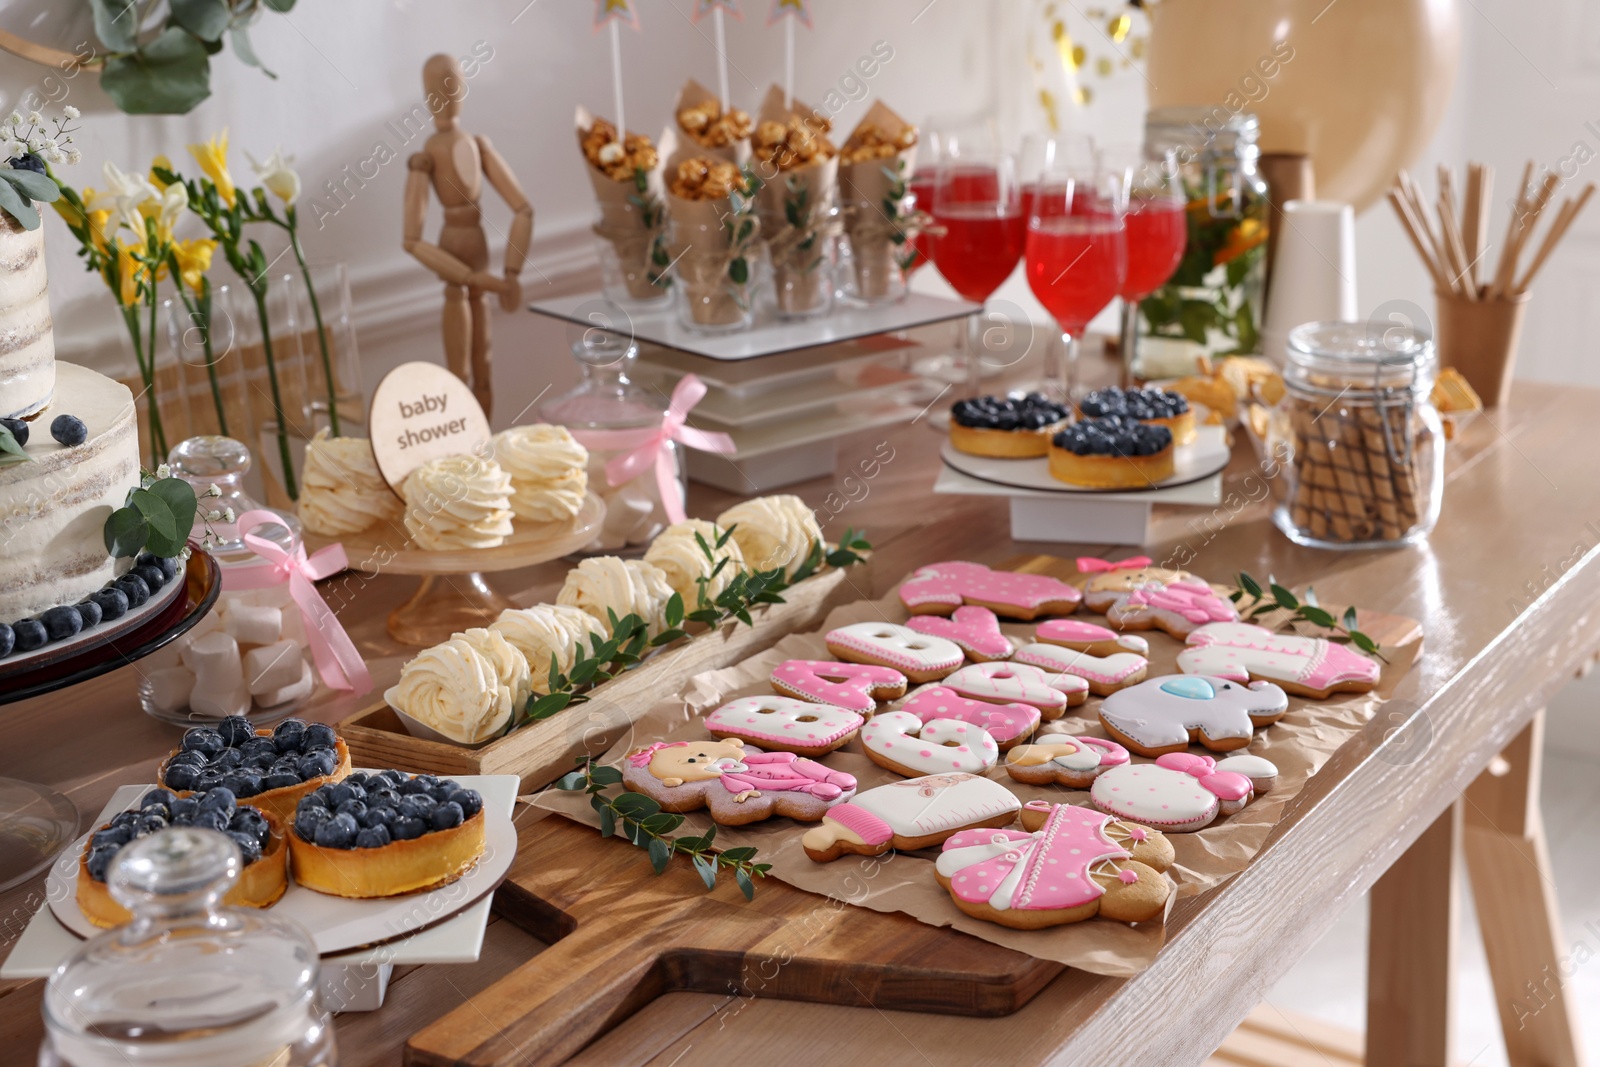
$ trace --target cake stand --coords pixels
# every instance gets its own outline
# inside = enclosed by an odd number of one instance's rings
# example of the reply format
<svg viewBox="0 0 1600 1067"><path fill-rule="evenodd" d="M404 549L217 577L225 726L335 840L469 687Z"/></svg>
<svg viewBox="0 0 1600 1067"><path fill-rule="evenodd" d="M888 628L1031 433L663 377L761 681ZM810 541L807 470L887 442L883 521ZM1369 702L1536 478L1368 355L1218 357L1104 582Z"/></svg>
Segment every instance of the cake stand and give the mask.
<svg viewBox="0 0 1600 1067"><path fill-rule="evenodd" d="M430 551L418 548L402 530L384 526L337 539L305 534L308 551L313 552L329 544L342 543L353 570L420 577L416 592L388 616L388 634L402 644L424 648L444 641L460 630L487 625L514 602L491 588L483 575L529 567L576 552L597 538L605 517L605 503L590 491L576 516L557 523L530 523L517 520L511 537L495 548Z"/></svg>
<svg viewBox="0 0 1600 1067"><path fill-rule="evenodd" d="M41 696L118 669L160 649L192 628L213 607L221 588L221 572L215 560L204 551L194 549L187 564L181 591L157 611L132 626L109 635L103 640L85 640L66 652L8 674L0 685L0 705ZM44 868L78 834L79 814L70 799L44 785L0 777L0 892L27 880Z"/></svg>

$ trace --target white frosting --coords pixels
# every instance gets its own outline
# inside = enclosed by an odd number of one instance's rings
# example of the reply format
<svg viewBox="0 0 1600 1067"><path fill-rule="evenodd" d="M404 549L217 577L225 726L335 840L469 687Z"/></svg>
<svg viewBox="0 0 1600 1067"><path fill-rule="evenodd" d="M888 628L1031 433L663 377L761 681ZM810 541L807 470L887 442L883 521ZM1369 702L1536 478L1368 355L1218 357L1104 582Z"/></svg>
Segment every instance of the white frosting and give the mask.
<svg viewBox="0 0 1600 1067"><path fill-rule="evenodd" d="M404 510L401 500L389 487L379 472L370 442L367 438L330 437L325 427L306 445L304 470L297 509L305 528L312 533L329 537L338 537L363 531L382 521L392 523L401 521Z"/></svg>
<svg viewBox="0 0 1600 1067"><path fill-rule="evenodd" d="M915 715L926 723L938 720L954 719L980 727L989 733L997 742L1004 743L1030 735L1040 722L1041 714L1038 708L1026 703L995 703L985 700L969 699L942 685L923 687L910 695L897 709Z"/></svg>
<svg viewBox="0 0 1600 1067"><path fill-rule="evenodd" d="M881 663L908 674L936 673L953 670L965 661L964 652L958 645L944 638L922 634L905 626L889 623L863 622L840 627L828 632L824 638L828 647L843 658L861 658L868 662Z"/></svg>
<svg viewBox="0 0 1600 1067"><path fill-rule="evenodd" d="M522 653L528 664L531 690L542 694L548 692L551 658L555 657L557 669L564 674L571 669L580 642L587 650L590 635L606 636L604 629L594 618L579 608L565 605L541 604L525 609L505 609L490 628L501 633L510 644Z"/></svg>
<svg viewBox="0 0 1600 1067"><path fill-rule="evenodd" d="M0 418L33 415L50 403L58 383L53 338L53 327L47 292L46 260L43 247L45 226L26 231L8 215L0 217ZM38 430L48 431L49 418L35 424ZM77 397L68 392L75 408L67 412L83 417L76 409Z"/></svg>
<svg viewBox="0 0 1600 1067"><path fill-rule="evenodd" d="M710 731L719 736L733 735L752 741L762 748L813 749L842 744L856 733L865 721L861 715L844 709L777 695L761 695L739 698L722 705L706 716L705 724Z"/></svg>
<svg viewBox="0 0 1600 1067"><path fill-rule="evenodd" d="M511 488L510 478L494 460L459 454L430 461L409 473L402 486L406 507L404 524L419 548L427 550L497 547L512 533Z"/></svg>
<svg viewBox="0 0 1600 1067"><path fill-rule="evenodd" d="M491 442L494 458L510 477L513 490L511 506L515 516L534 522L554 522L571 518L580 510L587 493L589 452L571 436L565 427L540 423L512 428L495 435Z"/></svg>
<svg viewBox="0 0 1600 1067"><path fill-rule="evenodd" d="M861 730L862 745L870 753L875 753L890 762L921 774L956 772L981 774L996 764L1000 753L993 737L981 727L950 719L936 719L925 723L916 715L902 710L877 714Z"/></svg>
<svg viewBox="0 0 1600 1067"><path fill-rule="evenodd" d="M674 591L660 570L643 560L624 560L617 557L602 556L585 559L569 572L557 599L558 604L576 607L595 618L610 633L610 612L619 619L631 613L644 619L650 632L655 633L665 629L664 609Z"/></svg>
<svg viewBox="0 0 1600 1067"><path fill-rule="evenodd" d="M769 570L781 567L789 573L805 559L822 535L814 514L799 497L791 495L775 495L754 498L736 505L718 516L717 525L723 529L733 528L733 538L738 544L748 567L757 570Z"/></svg>
<svg viewBox="0 0 1600 1067"><path fill-rule="evenodd" d="M721 594L746 565L737 540L729 536L720 549L715 546L720 533L715 525L704 520L692 519L667 527L652 542L643 558L661 570L674 590L680 595L687 610L695 610L699 602L700 579L705 578L704 588L708 601ZM711 551L709 558L696 539L697 533ZM727 560L715 574L718 561Z"/></svg>
<svg viewBox="0 0 1600 1067"><path fill-rule="evenodd" d="M1263 757L1248 753L1241 753L1216 761L1216 771L1229 771L1244 775L1254 782L1276 779L1278 772L1275 764Z"/></svg>
<svg viewBox="0 0 1600 1067"><path fill-rule="evenodd" d="M1013 658L1016 662L1034 665L1056 673L1065 673L1083 678L1092 683L1107 685L1119 685L1148 668L1148 661L1144 656L1129 652L1119 653L1101 657L1048 643L1035 643L1020 647Z"/></svg>
<svg viewBox="0 0 1600 1067"><path fill-rule="evenodd" d="M1091 801L1102 811L1146 825L1164 829L1197 828L1212 822L1220 806L1219 798L1204 787L1199 779L1188 773L1155 764L1126 764L1107 770L1096 778L1090 789Z"/></svg>
<svg viewBox="0 0 1600 1067"><path fill-rule="evenodd" d="M462 743L473 744L490 738L505 728L516 708L515 694L504 672L505 662L493 662L480 653L474 642L459 634L441 644L424 650L403 667L398 684L385 695L397 709L444 735Z"/></svg>
<svg viewBox="0 0 1600 1067"><path fill-rule="evenodd" d="M942 680L942 684L960 694L982 700L1005 703L1016 702L1030 705L1047 713L1061 713L1068 705L1070 696L1088 693L1088 681L1074 675L1048 672L1036 666L1012 662L989 662L968 665Z"/></svg>
<svg viewBox="0 0 1600 1067"><path fill-rule="evenodd" d="M1251 716L1281 712L1287 707L1287 697L1278 686L1262 683L1250 687L1223 678L1194 675L1171 675L1152 678L1108 695L1099 706L1100 717L1105 724L1143 748L1156 749L1189 744L1191 731L1199 730L1202 744L1210 745L1254 737L1254 727Z"/></svg>
<svg viewBox="0 0 1600 1067"><path fill-rule="evenodd" d="M982 776L964 773L949 773L902 780L860 792L850 803L871 813L887 824L896 835L911 838L929 836L983 822L1002 814L1019 810L1020 802L1005 786Z"/></svg>
<svg viewBox="0 0 1600 1067"><path fill-rule="evenodd" d="M1186 673L1214 675L1241 681L1254 677L1289 683L1316 691L1328 690L1348 684L1358 688L1375 685L1380 674L1378 663L1352 649L1323 639L1276 633L1254 624L1218 622L1202 626L1188 636L1189 647L1178 655L1178 667Z"/></svg>

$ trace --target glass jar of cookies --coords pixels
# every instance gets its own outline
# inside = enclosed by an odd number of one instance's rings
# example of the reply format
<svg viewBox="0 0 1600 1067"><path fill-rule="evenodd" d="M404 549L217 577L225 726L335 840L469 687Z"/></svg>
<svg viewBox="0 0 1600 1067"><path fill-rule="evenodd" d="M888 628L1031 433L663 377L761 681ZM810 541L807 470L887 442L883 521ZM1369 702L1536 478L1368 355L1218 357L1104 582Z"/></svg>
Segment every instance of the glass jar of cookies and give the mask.
<svg viewBox="0 0 1600 1067"><path fill-rule="evenodd" d="M1390 546L1420 540L1432 530L1441 508L1445 441L1440 417L1430 397L1438 366L1431 337L1413 328L1379 323L1328 323L1306 323L1289 332L1283 396L1267 419L1262 441L1275 498L1274 522L1293 542L1314 547L1346 549Z"/></svg>

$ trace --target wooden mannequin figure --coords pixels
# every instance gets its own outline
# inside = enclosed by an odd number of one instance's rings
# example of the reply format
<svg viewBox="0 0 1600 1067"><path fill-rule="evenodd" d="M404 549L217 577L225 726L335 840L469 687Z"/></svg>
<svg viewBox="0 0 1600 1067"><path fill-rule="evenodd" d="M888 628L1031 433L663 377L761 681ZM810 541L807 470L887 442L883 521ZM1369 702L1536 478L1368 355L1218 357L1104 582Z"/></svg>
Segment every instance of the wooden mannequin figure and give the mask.
<svg viewBox="0 0 1600 1067"><path fill-rule="evenodd" d="M491 339L488 294L498 292L502 309L512 311L521 303L520 274L525 264L534 222L534 211L507 164L485 137L473 137L456 125L467 84L457 60L441 53L426 60L422 77L437 131L410 160L404 207L403 248L446 283L442 335L449 369L471 386L486 415L492 411ZM485 178L514 212L502 277L489 272L489 251L481 221L480 201ZM436 245L422 240L430 187L444 208L444 223Z"/></svg>

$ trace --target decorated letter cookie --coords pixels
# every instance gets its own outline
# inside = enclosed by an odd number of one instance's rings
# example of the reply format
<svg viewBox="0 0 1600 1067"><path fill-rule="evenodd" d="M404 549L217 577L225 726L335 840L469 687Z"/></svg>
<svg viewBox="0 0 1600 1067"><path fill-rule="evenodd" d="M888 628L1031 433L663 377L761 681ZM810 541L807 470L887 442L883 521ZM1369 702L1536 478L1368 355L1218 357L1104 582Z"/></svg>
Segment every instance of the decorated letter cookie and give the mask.
<svg viewBox="0 0 1600 1067"><path fill-rule="evenodd" d="M630 753L623 762L623 784L627 790L648 794L668 812L687 812L706 807L715 823L740 826L778 814L804 821L818 821L830 806L853 798L857 782L852 776L787 752L764 752L746 747L739 738L698 742L659 742Z"/></svg>
<svg viewBox="0 0 1600 1067"><path fill-rule="evenodd" d="M1050 673L1070 674L1084 679L1092 693L1103 696L1141 681L1148 671L1148 660L1142 655L1125 651L1102 657L1052 644L1036 643L1019 647L1013 661L1039 667Z"/></svg>
<svg viewBox="0 0 1600 1067"><path fill-rule="evenodd" d="M1185 673L1214 675L1242 682L1252 679L1271 681L1294 694L1322 699L1337 691L1367 692L1376 685L1380 672L1378 663L1356 651L1324 639L1276 633L1252 624L1222 622L1203 626L1188 636L1188 648L1179 654L1178 665Z"/></svg>
<svg viewBox="0 0 1600 1067"><path fill-rule="evenodd" d="M1172 888L1163 871L1174 862L1172 847L1159 832L1083 808L1032 802L1024 808L1024 824L1032 830L967 830L949 837L935 866L937 880L949 891L956 906L969 915L1014 928L1034 929L1080 921L1097 915L1123 922L1144 922L1160 915Z"/></svg>
<svg viewBox="0 0 1600 1067"><path fill-rule="evenodd" d="M1108 656L1123 652L1129 652L1142 656L1148 656L1149 647L1146 638L1132 634L1121 634L1099 625L1076 619L1052 619L1039 624L1034 632L1037 641L1099 656Z"/></svg>
<svg viewBox="0 0 1600 1067"><path fill-rule="evenodd" d="M937 615L913 615L906 623L911 629L951 640L964 650L968 658L976 662L1003 660L1010 657L1016 646L1000 631L998 619L994 612L985 607L970 605L955 609L953 616L948 619Z"/></svg>
<svg viewBox="0 0 1600 1067"><path fill-rule="evenodd" d="M967 665L944 679L941 684L963 696L998 703L1020 703L1030 705L1038 709L1043 720L1052 720L1060 717L1068 706L1075 706L1086 701L1089 691L1088 681L1074 675L1050 673L1038 667L1012 662L989 662Z"/></svg>
<svg viewBox="0 0 1600 1067"><path fill-rule="evenodd" d="M778 693L808 701L830 705L867 715L875 710L878 702L893 700L905 694L907 678L892 668L872 665L810 660L786 660L773 670L770 681L772 686Z"/></svg>
<svg viewBox="0 0 1600 1067"><path fill-rule="evenodd" d="M1106 612L1108 622L1121 629L1145 629L1158 628L1181 639L1200 627L1213 622L1237 621L1238 613L1232 602L1214 592L1207 582L1197 580L1182 580L1165 583L1152 582L1139 586L1118 599Z"/></svg>
<svg viewBox="0 0 1600 1067"><path fill-rule="evenodd" d="M1276 768L1263 758L1247 754L1215 760L1211 757L1186 753L1171 753L1160 757L1154 764L1126 765L1108 770L1093 783L1090 793L1093 804L1104 812L1157 827L1167 832L1187 832L1206 827L1219 815L1229 815L1243 808L1255 794L1269 791L1276 777Z"/></svg>
<svg viewBox="0 0 1600 1067"><path fill-rule="evenodd" d="M1088 737L1076 737L1065 734L1049 734L1038 737L1033 743L1014 747L1007 754L1005 769L1012 779L1031 785L1059 785L1080 789L1088 788L1102 772L1127 763L1130 759L1127 750L1114 742Z"/></svg>
<svg viewBox="0 0 1600 1067"><path fill-rule="evenodd" d="M941 684L915 690L896 710L914 714L925 723L946 719L958 720L981 728L988 732L1002 751L1030 737L1041 721L1041 714L1038 708L1026 703L999 703L969 699Z"/></svg>
<svg viewBox="0 0 1600 1067"><path fill-rule="evenodd" d="M774 750L815 757L838 749L854 738L865 721L861 715L844 709L776 695L763 695L736 699L719 707L706 716L705 725L712 734L720 738L737 737L768 750Z"/></svg>
<svg viewBox="0 0 1600 1067"><path fill-rule="evenodd" d="M996 741L984 728L954 719L936 719L925 722L916 715L905 711L879 713L862 728L861 739L867 756L881 766L907 777L946 773L983 774L999 760L999 750Z"/></svg>
<svg viewBox="0 0 1600 1067"><path fill-rule="evenodd" d="M1149 557L1137 557L1111 562L1091 557L1081 557L1076 560L1079 571L1090 575L1083 588L1084 607L1090 610L1103 613L1123 595L1141 585L1151 582L1163 583L1181 580L1194 580L1194 576L1185 571L1151 566L1152 562Z"/></svg>
<svg viewBox="0 0 1600 1067"><path fill-rule="evenodd" d="M963 604L983 606L1007 618L1032 619L1041 614L1071 614L1083 597L1076 587L1044 575L992 570L977 563L950 561L921 567L901 584L899 594L904 605L913 614L948 614Z"/></svg>
<svg viewBox="0 0 1600 1067"><path fill-rule="evenodd" d="M1214 676L1172 675L1156 677L1107 697L1098 710L1108 734L1136 753L1153 757L1166 753L1184 751L1193 740L1214 751L1230 751L1248 746L1256 728L1276 722L1287 710L1287 695L1276 685L1261 682L1245 684Z"/></svg>
<svg viewBox="0 0 1600 1067"><path fill-rule="evenodd" d="M1005 786L984 777L960 772L913 778L870 789L857 795L851 802L831 807L820 825L807 830L801 842L808 856L816 862L829 862L846 853L874 856L892 849L905 850L933 847L957 832L980 827L999 827L1011 824L1021 804Z"/></svg>
<svg viewBox="0 0 1600 1067"><path fill-rule="evenodd" d="M899 624L865 622L848 625L829 631L824 638L830 652L841 659L857 663L874 664L893 668L912 681L927 682L942 678L960 667L965 660L962 648L945 638L923 634Z"/></svg>

